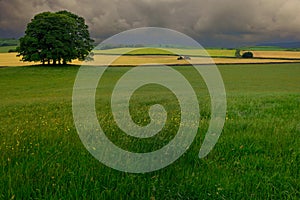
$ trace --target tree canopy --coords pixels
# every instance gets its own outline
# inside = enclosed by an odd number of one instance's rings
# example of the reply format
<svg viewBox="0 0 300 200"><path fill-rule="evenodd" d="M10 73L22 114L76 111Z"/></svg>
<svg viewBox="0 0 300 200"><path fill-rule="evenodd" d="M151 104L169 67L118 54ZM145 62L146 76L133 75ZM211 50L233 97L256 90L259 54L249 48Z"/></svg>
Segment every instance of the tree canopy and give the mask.
<svg viewBox="0 0 300 200"><path fill-rule="evenodd" d="M248 52L243 53L242 58L253 58L253 53L248 51Z"/></svg>
<svg viewBox="0 0 300 200"><path fill-rule="evenodd" d="M67 11L61 11L54 13L48 12L44 12L36 15L27 26L24 37L20 38L20 45L17 49L19 56L22 56L22 61L27 61L42 62L43 64L48 63L58 64L70 62L75 59L83 60L88 59L92 59L89 54L93 48L93 41L90 37L88 27L85 23L84 18Z"/></svg>

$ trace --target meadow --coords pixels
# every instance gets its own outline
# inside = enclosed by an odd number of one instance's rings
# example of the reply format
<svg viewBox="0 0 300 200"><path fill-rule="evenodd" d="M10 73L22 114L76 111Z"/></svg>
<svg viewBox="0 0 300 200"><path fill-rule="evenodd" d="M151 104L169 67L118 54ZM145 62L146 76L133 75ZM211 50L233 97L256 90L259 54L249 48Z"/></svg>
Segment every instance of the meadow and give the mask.
<svg viewBox="0 0 300 200"><path fill-rule="evenodd" d="M190 49L176 48L162 48L160 51L159 48L143 48L139 49L135 48L112 48L114 49L98 50L94 50L95 54L108 55L114 54L118 55L123 54L127 52L127 55L174 55L174 52L181 54L179 55L200 56L207 56L207 52L210 56L215 57L235 57L235 50L233 49L205 49L205 51L194 48Z"/></svg>
<svg viewBox="0 0 300 200"><path fill-rule="evenodd" d="M225 125L220 139L208 156L203 159L198 159L198 153L208 126L210 117L210 98L204 82L190 65L173 67L183 74L190 82L198 97L201 117L196 138L188 151L179 159L168 167L151 173L135 174L120 172L105 166L90 155L81 142L74 126L72 114L72 89L79 66L31 66L0 68L0 152L1 169L0 174L0 199L166 199L300 199L299 169L300 161L300 112L300 64L265 64L223 65L218 67L223 77L227 93L228 106ZM132 115L135 122L145 126L149 121L146 109L154 103L161 103L170 113L166 126L158 136L150 139L139 140L125 135L114 123L110 109L110 98L113 87L117 80L131 68L127 67L110 67L100 82L97 91L97 113L99 122L111 140L120 147L136 152L145 152L160 148L172 139L178 128L179 118L177 101L170 91L156 85L142 87L133 97Z"/></svg>
<svg viewBox="0 0 300 200"><path fill-rule="evenodd" d="M15 50L17 46L3 46L5 47L0 47L0 53L7 53L12 50Z"/></svg>
<svg viewBox="0 0 300 200"><path fill-rule="evenodd" d="M11 50L15 50L16 48L19 44L19 40L13 38L7 39L0 38L0 53L6 53Z"/></svg>

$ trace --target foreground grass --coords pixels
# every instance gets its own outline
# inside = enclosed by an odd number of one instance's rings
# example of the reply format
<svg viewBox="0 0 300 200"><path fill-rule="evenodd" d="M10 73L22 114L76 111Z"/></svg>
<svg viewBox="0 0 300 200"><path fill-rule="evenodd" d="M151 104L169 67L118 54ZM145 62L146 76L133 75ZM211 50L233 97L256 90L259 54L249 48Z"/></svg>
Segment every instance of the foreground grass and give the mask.
<svg viewBox="0 0 300 200"><path fill-rule="evenodd" d="M116 171L103 165L93 158L84 148L77 134L73 123L71 105L72 88L78 67L21 67L0 69L0 91L1 95L0 116L0 167L0 199L149 199L299 199L299 183L300 107L300 64L282 64L280 65L262 65L220 66L219 68L223 76L228 97L228 109L225 127L218 143L211 153L204 159L198 159L198 152L208 124L210 110L208 94L202 81L191 67L176 67L180 72L188 78L198 95L201 111L201 119L197 138L185 155L168 167L155 172L144 174L130 174ZM150 119L145 114L147 107L145 103L139 104L147 96L149 104L158 102L166 105L171 112L168 127L154 140L138 141L124 135L114 124L109 113L109 99L114 82L130 68L110 68L101 81L97 96L98 117L101 125L104 126L110 139L123 148L137 152L153 150L162 146L176 133L178 124L176 99L168 91L158 87L146 87L136 93L132 101L138 109L133 110L134 119L141 124Z"/></svg>

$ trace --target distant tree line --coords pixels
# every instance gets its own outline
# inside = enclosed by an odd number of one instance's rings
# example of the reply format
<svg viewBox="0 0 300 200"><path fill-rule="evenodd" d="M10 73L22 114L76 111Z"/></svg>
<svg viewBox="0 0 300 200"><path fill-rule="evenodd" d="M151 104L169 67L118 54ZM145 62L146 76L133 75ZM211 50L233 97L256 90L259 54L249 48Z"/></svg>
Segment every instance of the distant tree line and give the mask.
<svg viewBox="0 0 300 200"><path fill-rule="evenodd" d="M0 47L15 46L16 46L20 43L19 42L17 39L13 38L0 38Z"/></svg>
<svg viewBox="0 0 300 200"><path fill-rule="evenodd" d="M102 45L96 48L99 50L104 50L118 48L140 48L145 47L144 45L140 44L104 44L106 45Z"/></svg>

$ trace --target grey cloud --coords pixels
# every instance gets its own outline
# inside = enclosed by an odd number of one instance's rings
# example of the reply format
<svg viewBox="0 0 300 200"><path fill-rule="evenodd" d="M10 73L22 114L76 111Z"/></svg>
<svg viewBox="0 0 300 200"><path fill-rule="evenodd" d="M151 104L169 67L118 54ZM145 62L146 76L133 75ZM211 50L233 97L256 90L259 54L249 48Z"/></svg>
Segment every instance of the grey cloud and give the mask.
<svg viewBox="0 0 300 200"><path fill-rule="evenodd" d="M66 9L84 17L90 28L91 34L94 37L104 39L112 35L128 29L147 26L153 26L169 28L182 32L192 37L205 45L223 45L230 46L252 44L268 41L285 41L300 40L300 16L299 12L300 8L300 1L296 0L256 0L250 1L228 0L149 0L76 0L72 1L58 0L2 0L0 3L0 37L9 35L18 36L23 35L26 25L35 14L45 11L54 11Z"/></svg>

